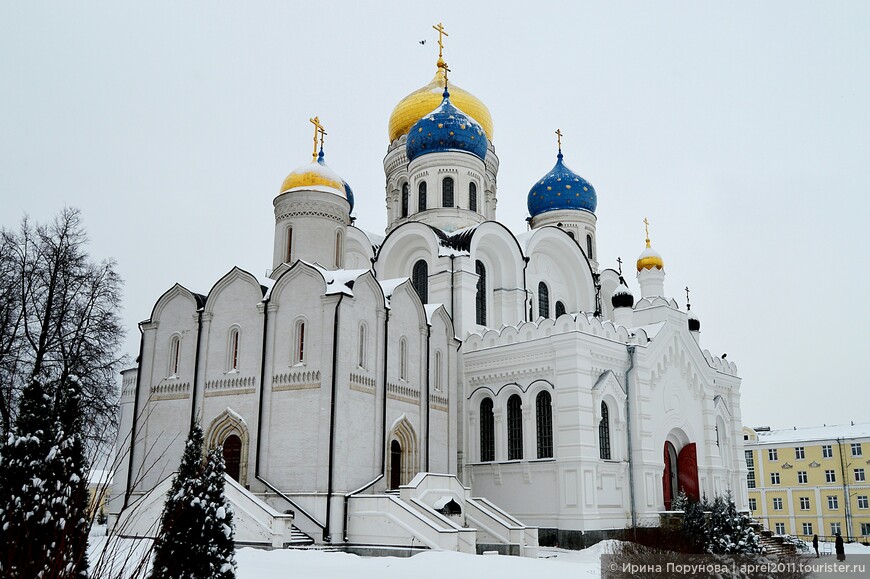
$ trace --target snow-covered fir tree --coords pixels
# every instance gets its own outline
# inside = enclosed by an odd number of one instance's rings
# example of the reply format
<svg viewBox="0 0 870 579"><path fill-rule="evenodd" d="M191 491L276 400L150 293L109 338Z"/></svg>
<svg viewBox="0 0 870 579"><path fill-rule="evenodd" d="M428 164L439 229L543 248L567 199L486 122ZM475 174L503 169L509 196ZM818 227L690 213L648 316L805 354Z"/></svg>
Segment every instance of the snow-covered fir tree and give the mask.
<svg viewBox="0 0 870 579"><path fill-rule="evenodd" d="M232 513L225 499L223 481L224 466L221 448L213 450L207 461L203 461L203 434L200 425L195 425L191 430L186 443L179 470L168 493L162 516L160 533L156 541L154 561L150 578L155 579L231 579L235 577L235 563L233 549Z"/></svg>
<svg viewBox="0 0 870 579"><path fill-rule="evenodd" d="M224 478L225 466L222 448L218 447L209 452L203 479L204 488L202 493L206 514L204 535L210 572L208 577L216 579L231 579L235 577L236 564L235 559L233 513L231 506L226 499Z"/></svg>
<svg viewBox="0 0 870 579"><path fill-rule="evenodd" d="M84 579L88 576L87 545L90 528L89 497L86 474L88 469L83 438L83 414L81 406L81 382L75 374L63 380L58 390L57 419L55 441L59 459L55 465L59 470L53 478L57 491L53 500L53 508L56 527L56 540L52 547L55 557L55 568L64 577Z"/></svg>
<svg viewBox="0 0 870 579"><path fill-rule="evenodd" d="M84 474L87 468L81 434L80 391L76 378L63 379L51 388L44 380L33 378L24 390L15 427L0 450L0 576L11 578L57 577L72 578L85 578L87 566L86 554L89 523L87 515L87 488ZM57 404L48 391L56 392Z"/></svg>
<svg viewBox="0 0 870 579"><path fill-rule="evenodd" d="M708 533L707 552L721 554L756 554L762 551L759 538L750 525L750 517L745 513L738 513L730 489L724 497L717 496L711 506L711 514Z"/></svg>

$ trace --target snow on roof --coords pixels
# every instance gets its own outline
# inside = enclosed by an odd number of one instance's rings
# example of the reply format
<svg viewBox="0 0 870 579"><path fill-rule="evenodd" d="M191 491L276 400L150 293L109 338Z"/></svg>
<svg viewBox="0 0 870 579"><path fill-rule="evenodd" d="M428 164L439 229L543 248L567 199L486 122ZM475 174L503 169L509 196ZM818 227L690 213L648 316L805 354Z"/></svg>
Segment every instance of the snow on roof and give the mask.
<svg viewBox="0 0 870 579"><path fill-rule="evenodd" d="M427 322L431 325L432 318L434 314L439 308L444 305L439 303L435 303L433 304L424 304L425 313L426 313Z"/></svg>
<svg viewBox="0 0 870 579"><path fill-rule="evenodd" d="M385 236L361 229L363 233L367 238L372 245L376 247L380 247L383 243L385 239Z"/></svg>
<svg viewBox="0 0 870 579"><path fill-rule="evenodd" d="M756 431L758 444L790 443L814 441L835 441L839 438L846 439L870 438L870 421L865 423L837 425L827 425L765 431Z"/></svg>
<svg viewBox="0 0 870 579"><path fill-rule="evenodd" d="M638 330L643 330L647 335L648 339L652 340L659 332L665 325L665 321L639 326L633 327L629 329L630 333L637 333Z"/></svg>
<svg viewBox="0 0 870 579"><path fill-rule="evenodd" d="M408 276L403 278L397 278L386 280L378 280L378 282L381 286L385 297L385 305L388 309L390 306L390 299L396 287L409 280Z"/></svg>
<svg viewBox="0 0 870 579"><path fill-rule="evenodd" d="M353 281L370 270L366 269L361 269L347 270L343 269L333 270L328 270L316 263L312 265L321 272L327 282L326 296L339 293L343 293L346 295L353 296L352 289L347 284Z"/></svg>

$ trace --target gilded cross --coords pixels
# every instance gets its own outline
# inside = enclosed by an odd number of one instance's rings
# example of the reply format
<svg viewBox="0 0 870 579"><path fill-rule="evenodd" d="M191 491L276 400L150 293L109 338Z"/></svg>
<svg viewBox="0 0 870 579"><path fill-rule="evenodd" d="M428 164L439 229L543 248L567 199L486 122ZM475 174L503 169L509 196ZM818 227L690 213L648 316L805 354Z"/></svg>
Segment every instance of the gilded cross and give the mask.
<svg viewBox="0 0 870 579"><path fill-rule="evenodd" d="M443 40L443 36L450 36L445 30L441 22L436 25L431 26L438 32L439 36L438 40L439 50L439 59L443 57L443 46L444 48Z"/></svg>
<svg viewBox="0 0 870 579"><path fill-rule="evenodd" d="M314 135L313 139L314 143L313 148L312 160L316 160L318 152L318 134L323 130L323 126L320 124L319 117L315 116L314 118L310 118L309 120L314 126Z"/></svg>
<svg viewBox="0 0 870 579"><path fill-rule="evenodd" d="M557 134L557 138L558 148L560 152L561 150L561 138L562 134L560 129L557 129L555 132L556 136Z"/></svg>

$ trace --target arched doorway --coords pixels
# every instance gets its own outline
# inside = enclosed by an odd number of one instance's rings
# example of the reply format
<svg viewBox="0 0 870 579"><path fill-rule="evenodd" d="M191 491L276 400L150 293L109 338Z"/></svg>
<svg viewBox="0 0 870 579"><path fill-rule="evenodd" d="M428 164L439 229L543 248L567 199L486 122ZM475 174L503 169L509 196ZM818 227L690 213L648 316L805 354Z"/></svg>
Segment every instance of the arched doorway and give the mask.
<svg viewBox="0 0 870 579"><path fill-rule="evenodd" d="M401 483L401 461L402 450L400 443L396 440L392 440L390 448L390 489L398 489Z"/></svg>
<svg viewBox="0 0 870 579"><path fill-rule="evenodd" d="M697 447L695 443L684 444L678 453L672 441L666 441L664 447L663 497L665 509L670 510L674 499L681 490L689 499L695 501L700 501L700 488L698 474Z"/></svg>
<svg viewBox="0 0 870 579"><path fill-rule="evenodd" d="M240 479L241 453L242 445L240 437L235 434L231 434L223 441L223 453L225 464L225 473L238 482Z"/></svg>

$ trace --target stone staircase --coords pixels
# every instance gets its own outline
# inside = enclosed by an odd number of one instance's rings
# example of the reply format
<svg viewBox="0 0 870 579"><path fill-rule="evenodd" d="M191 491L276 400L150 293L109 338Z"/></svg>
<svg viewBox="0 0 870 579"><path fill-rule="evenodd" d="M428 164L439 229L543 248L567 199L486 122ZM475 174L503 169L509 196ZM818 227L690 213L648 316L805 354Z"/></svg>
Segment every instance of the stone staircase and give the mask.
<svg viewBox="0 0 870 579"><path fill-rule="evenodd" d="M314 539L302 531L294 525L291 525L291 533L289 542L285 544L285 548L291 548L306 547L314 544Z"/></svg>
<svg viewBox="0 0 870 579"><path fill-rule="evenodd" d="M751 527L759 537L765 554L770 555L792 555L796 553L796 545L786 540L787 538L781 535L775 535L772 531L765 529L761 523L753 520Z"/></svg>

